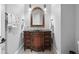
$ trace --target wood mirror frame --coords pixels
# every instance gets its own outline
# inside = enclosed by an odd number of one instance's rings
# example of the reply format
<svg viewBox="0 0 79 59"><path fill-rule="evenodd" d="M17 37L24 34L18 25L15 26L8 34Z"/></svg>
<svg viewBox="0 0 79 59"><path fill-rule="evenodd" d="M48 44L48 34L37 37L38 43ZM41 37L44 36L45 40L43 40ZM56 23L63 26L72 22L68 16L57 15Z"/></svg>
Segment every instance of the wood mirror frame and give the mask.
<svg viewBox="0 0 79 59"><path fill-rule="evenodd" d="M40 7L36 7L34 8L33 9L31 15L31 27L44 27L44 12ZM34 16L33 13L34 11L38 11L36 10L40 10L41 13L42 11L42 18L39 20L42 20L42 24L38 24L40 25L36 24L34 26L33 21L34 21L33 16Z"/></svg>

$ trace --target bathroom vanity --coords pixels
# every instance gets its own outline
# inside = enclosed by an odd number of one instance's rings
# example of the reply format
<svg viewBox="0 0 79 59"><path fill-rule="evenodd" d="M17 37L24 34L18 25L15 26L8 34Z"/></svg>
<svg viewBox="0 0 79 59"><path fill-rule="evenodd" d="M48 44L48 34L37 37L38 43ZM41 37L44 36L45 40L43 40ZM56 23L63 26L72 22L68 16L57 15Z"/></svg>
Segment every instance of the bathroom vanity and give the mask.
<svg viewBox="0 0 79 59"><path fill-rule="evenodd" d="M31 49L31 52L33 50L38 51L51 50L51 44L53 41L53 39L51 39L51 31L44 31L36 30L34 31L24 31L24 50L29 49Z"/></svg>

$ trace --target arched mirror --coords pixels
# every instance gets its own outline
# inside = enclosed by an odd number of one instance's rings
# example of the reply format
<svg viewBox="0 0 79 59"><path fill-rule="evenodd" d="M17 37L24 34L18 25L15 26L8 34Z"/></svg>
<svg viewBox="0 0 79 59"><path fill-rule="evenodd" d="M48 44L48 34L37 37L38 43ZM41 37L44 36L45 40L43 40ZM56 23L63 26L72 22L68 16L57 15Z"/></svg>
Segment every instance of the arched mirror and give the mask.
<svg viewBox="0 0 79 59"><path fill-rule="evenodd" d="M31 27L44 27L44 12L40 7L36 7L32 10L31 17Z"/></svg>

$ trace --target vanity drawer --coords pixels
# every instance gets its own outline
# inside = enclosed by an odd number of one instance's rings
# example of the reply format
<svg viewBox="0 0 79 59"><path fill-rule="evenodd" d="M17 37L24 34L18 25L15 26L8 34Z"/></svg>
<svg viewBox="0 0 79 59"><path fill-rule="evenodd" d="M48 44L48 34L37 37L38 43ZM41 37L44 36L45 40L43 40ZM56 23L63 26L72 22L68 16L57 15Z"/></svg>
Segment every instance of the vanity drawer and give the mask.
<svg viewBox="0 0 79 59"><path fill-rule="evenodd" d="M44 36L45 40L47 37L47 39L51 39L51 36Z"/></svg>
<svg viewBox="0 0 79 59"><path fill-rule="evenodd" d="M25 36L24 38L25 40L30 39L32 38L29 36Z"/></svg>
<svg viewBox="0 0 79 59"><path fill-rule="evenodd" d="M24 32L24 38L26 36L30 36L32 34L29 32Z"/></svg>
<svg viewBox="0 0 79 59"><path fill-rule="evenodd" d="M46 39L48 40L44 40L44 42L50 42L50 40Z"/></svg>
<svg viewBox="0 0 79 59"><path fill-rule="evenodd" d="M46 31L48 32L44 32L44 35L51 35L51 31Z"/></svg>
<svg viewBox="0 0 79 59"><path fill-rule="evenodd" d="M25 42L29 42L32 41L28 39L26 40L25 41Z"/></svg>

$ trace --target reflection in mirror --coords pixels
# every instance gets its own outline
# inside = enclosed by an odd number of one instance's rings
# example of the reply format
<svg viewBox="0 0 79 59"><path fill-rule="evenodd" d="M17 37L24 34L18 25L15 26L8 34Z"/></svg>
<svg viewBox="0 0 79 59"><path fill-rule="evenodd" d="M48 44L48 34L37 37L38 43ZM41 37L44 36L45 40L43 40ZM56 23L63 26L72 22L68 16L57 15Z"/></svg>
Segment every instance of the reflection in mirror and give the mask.
<svg viewBox="0 0 79 59"><path fill-rule="evenodd" d="M39 7L37 7L32 10L31 19L31 27L44 27L44 11Z"/></svg>

